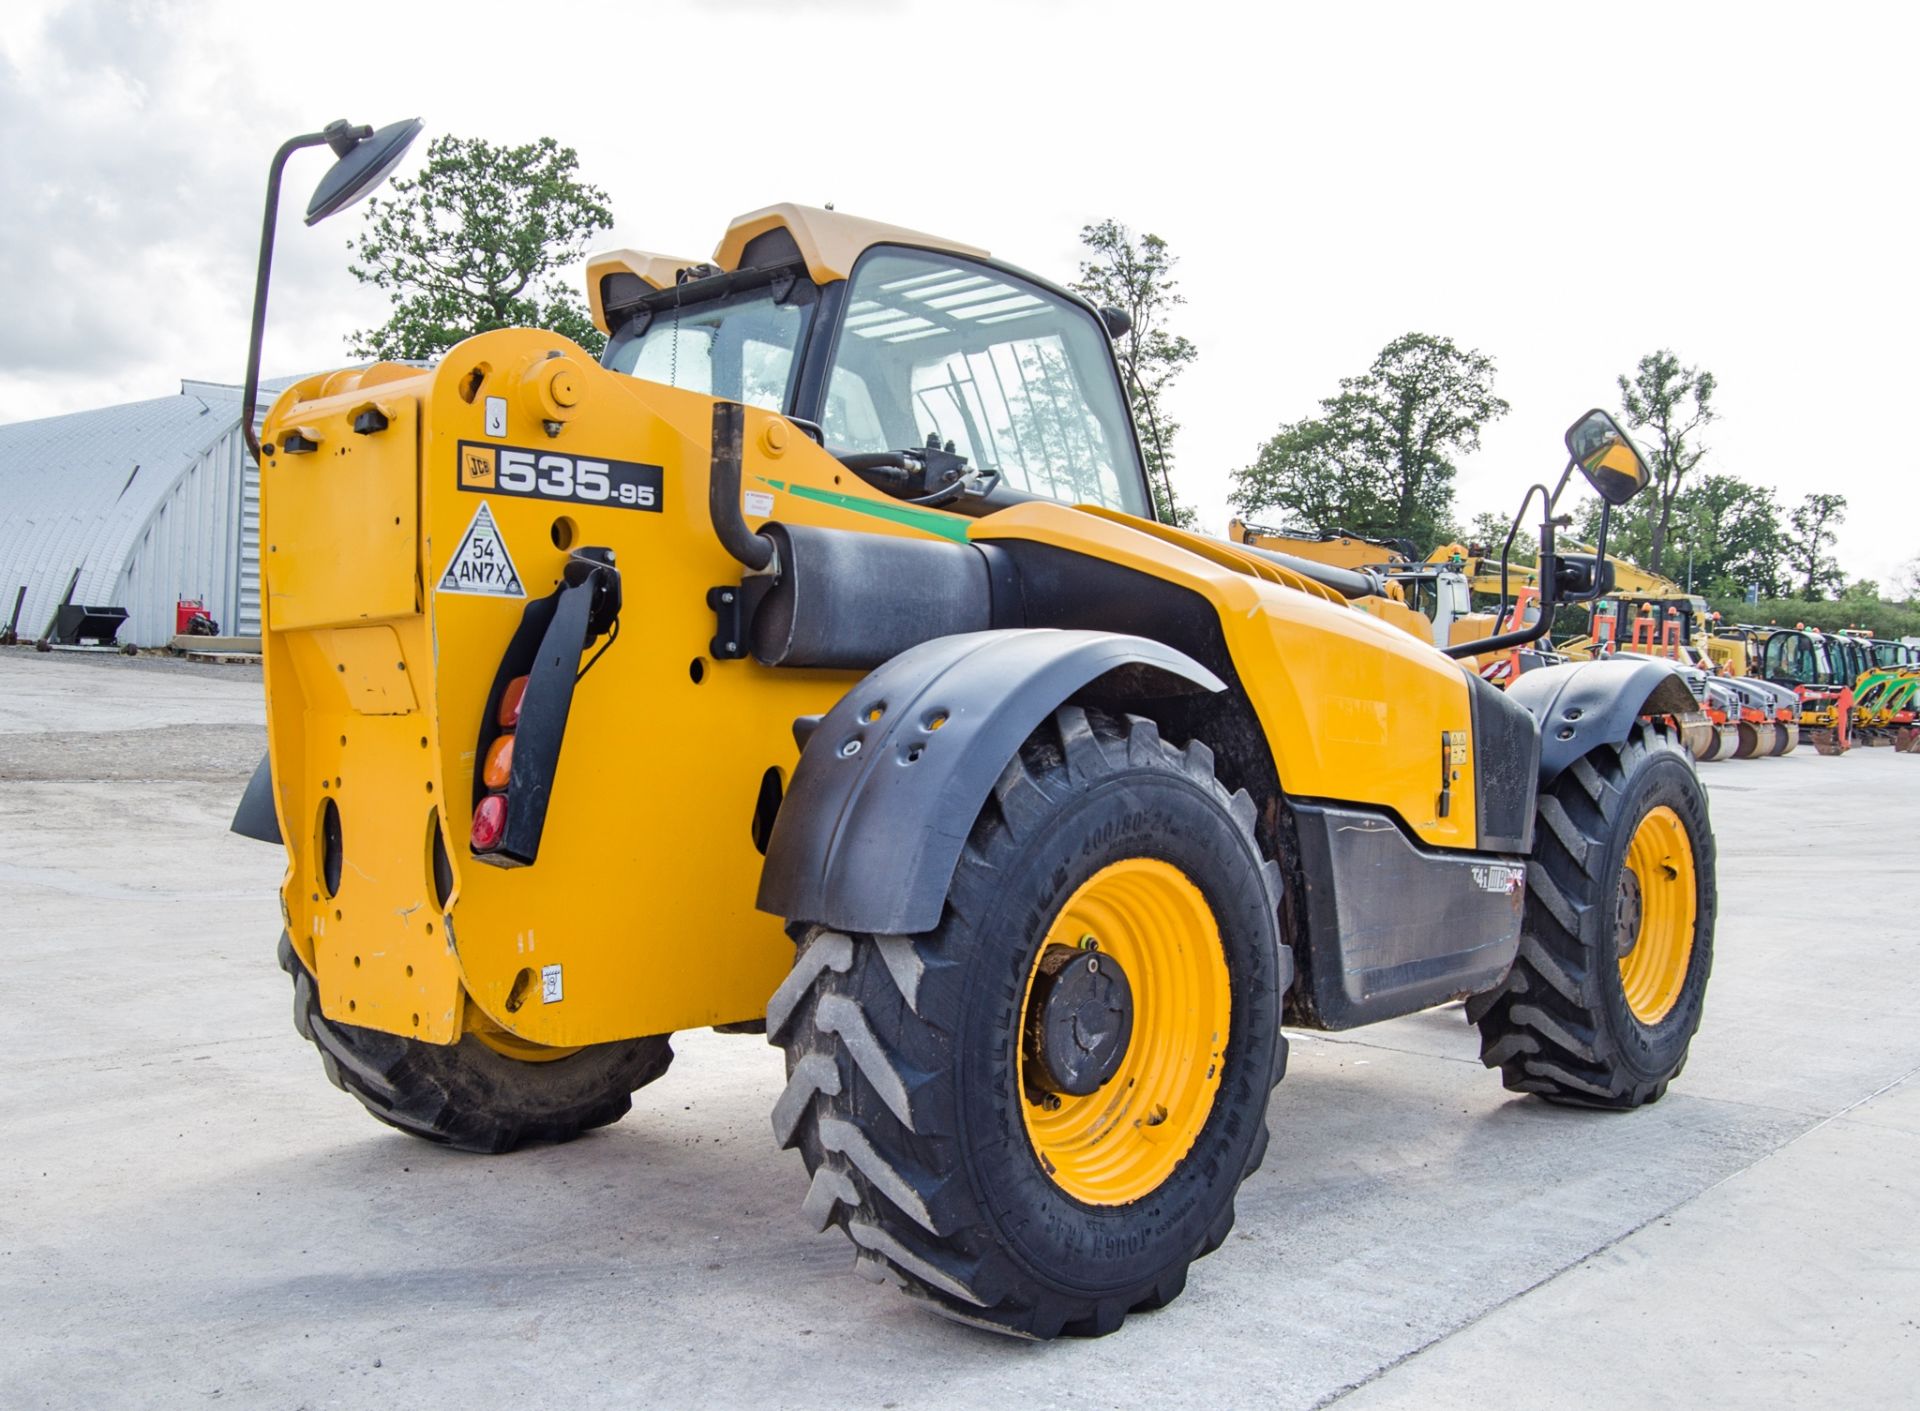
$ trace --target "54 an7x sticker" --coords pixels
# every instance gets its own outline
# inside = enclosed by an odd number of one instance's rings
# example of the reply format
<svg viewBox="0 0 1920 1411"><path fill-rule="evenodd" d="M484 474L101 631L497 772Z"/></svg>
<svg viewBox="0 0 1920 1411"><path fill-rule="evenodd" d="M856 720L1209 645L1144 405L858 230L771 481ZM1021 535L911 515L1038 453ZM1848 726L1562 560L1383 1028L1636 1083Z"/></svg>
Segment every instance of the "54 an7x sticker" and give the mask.
<svg viewBox="0 0 1920 1411"><path fill-rule="evenodd" d="M663 471L660 466L577 456L557 452L461 441L458 447L458 486L461 491L609 506L657 512L663 508Z"/></svg>

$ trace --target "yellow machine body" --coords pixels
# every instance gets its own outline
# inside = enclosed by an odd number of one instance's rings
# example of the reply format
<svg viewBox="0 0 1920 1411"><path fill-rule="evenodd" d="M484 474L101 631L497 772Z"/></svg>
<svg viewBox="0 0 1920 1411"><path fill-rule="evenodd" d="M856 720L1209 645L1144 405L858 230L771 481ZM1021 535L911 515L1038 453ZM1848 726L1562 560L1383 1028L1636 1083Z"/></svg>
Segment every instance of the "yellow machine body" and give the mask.
<svg viewBox="0 0 1920 1411"><path fill-rule="evenodd" d="M466 341L429 373L390 365L306 380L285 393L267 421L263 490L267 691L276 804L290 863L283 893L289 930L331 1019L441 1043L490 1024L533 1044L567 1046L757 1018L792 959L779 919L755 911L754 812L769 770L783 781L798 759L791 722L828 709L859 675L713 660L706 589L738 576L706 518L711 399L604 370L556 334L508 329ZM1086 553L1191 588L1213 604L1287 792L1387 807L1428 846L1474 848L1474 771L1455 767L1451 811L1439 817L1439 736L1395 734L1396 712L1469 739L1468 688L1459 666L1310 581L1226 544L1110 512L1033 502L980 519L904 506L868 486L776 413L748 410L745 483L769 517L788 523L958 539L1027 538ZM520 591L537 598L558 584L569 544L611 547L625 579L625 629L574 700L539 866L511 871L475 864L467 851L477 742L490 683L527 598L457 590L448 577L484 506ZM654 464L663 470L659 512L490 494L462 446ZM323 862L328 818L337 816L344 864L330 889ZM506 401L503 434L487 434L489 398ZM371 407L386 427L362 434L353 425ZM565 1003L524 1003L530 987ZM447 860L436 885L436 828Z"/></svg>

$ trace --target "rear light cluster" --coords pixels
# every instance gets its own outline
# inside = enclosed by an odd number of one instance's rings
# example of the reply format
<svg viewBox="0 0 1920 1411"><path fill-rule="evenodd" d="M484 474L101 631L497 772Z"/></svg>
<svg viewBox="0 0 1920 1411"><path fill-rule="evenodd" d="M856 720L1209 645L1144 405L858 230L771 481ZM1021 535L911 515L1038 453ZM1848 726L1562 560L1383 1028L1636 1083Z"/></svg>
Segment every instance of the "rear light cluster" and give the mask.
<svg viewBox="0 0 1920 1411"><path fill-rule="evenodd" d="M496 721L503 732L488 747L482 766L482 782L488 791L475 808L470 833L471 848L476 852L487 852L498 846L504 834L507 820L506 791L511 775L515 735L529 678L522 676L510 681L501 699Z"/></svg>

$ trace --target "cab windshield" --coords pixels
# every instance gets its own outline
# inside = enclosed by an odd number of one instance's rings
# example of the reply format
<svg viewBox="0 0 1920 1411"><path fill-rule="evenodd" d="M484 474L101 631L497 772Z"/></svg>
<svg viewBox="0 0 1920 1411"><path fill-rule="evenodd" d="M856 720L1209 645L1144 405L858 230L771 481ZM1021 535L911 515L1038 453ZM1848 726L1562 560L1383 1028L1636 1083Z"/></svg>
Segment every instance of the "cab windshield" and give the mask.
<svg viewBox="0 0 1920 1411"><path fill-rule="evenodd" d="M941 253L880 246L863 256L854 272L836 345L821 422L828 448L842 455L904 450L946 443L975 470L995 472L1012 489L1069 503L1089 502L1150 518L1138 453L1104 331L1079 303L1000 269Z"/></svg>
<svg viewBox="0 0 1920 1411"><path fill-rule="evenodd" d="M1775 633L1767 640L1764 652L1765 674L1771 678L1804 685L1833 684L1836 677L1821 643L1799 632Z"/></svg>

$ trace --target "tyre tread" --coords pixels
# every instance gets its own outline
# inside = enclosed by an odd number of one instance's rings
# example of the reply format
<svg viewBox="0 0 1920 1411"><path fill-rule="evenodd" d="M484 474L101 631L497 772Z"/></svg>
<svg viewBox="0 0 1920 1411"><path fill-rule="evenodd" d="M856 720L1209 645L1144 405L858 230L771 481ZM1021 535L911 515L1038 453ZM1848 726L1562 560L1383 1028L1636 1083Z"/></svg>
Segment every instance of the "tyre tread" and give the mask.
<svg viewBox="0 0 1920 1411"><path fill-rule="evenodd" d="M1033 827L1044 824L1062 790L1126 769L1162 768L1202 781L1237 827L1253 838L1254 806L1246 792L1229 793L1214 776L1212 751L1199 741L1176 747L1144 716L1114 718L1068 705L1006 766L965 846L942 927L922 936L848 936L819 927L802 930L795 966L769 1013L769 1040L786 1049L790 1079L774 1111L775 1138L800 1149L812 1179L801 1210L814 1229L837 1223L854 1243L858 1273L898 1286L961 1322L1024 1338L1105 1334L1120 1326L1130 1310L1160 1307L1185 1286L1186 1261L1146 1288L1080 1303L1030 1279L980 1227L965 1177L943 1170L941 1132L921 1129L947 1105L954 1034L943 1026L958 969L941 955L941 939L951 925L991 903L997 878ZM1228 1199L1187 1261L1217 1249L1233 1225L1233 1203ZM1258 1168L1268 1146L1265 1107L1242 1179ZM1260 872L1278 907L1279 869L1268 860Z"/></svg>

